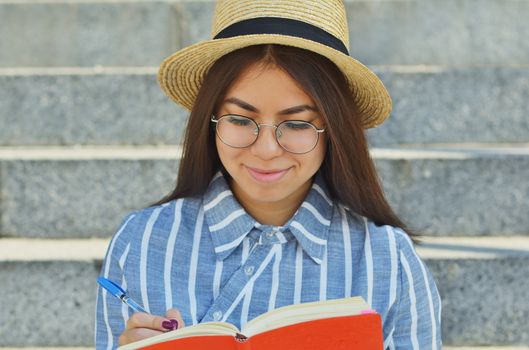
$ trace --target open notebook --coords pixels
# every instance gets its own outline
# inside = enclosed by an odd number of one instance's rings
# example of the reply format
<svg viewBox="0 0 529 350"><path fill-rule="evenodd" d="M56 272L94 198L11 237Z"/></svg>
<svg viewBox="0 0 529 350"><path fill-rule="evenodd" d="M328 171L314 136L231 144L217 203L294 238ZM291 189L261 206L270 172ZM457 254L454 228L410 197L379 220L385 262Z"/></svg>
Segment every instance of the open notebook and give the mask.
<svg viewBox="0 0 529 350"><path fill-rule="evenodd" d="M137 349L143 348L153 350L176 349L183 350L244 349L260 350L269 349L277 350L316 349L359 349L366 350L383 348L382 326L380 315L370 309L368 305L362 297L345 298L297 304L281 307L265 313L251 320L240 330L232 324L225 322L207 322L185 327L119 347L118 350Z"/></svg>

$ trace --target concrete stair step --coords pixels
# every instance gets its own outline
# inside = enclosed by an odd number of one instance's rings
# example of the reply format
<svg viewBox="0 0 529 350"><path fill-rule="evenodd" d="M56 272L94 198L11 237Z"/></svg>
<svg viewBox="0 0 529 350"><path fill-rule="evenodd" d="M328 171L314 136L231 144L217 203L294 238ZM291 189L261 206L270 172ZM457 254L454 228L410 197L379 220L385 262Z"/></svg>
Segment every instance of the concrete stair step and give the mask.
<svg viewBox="0 0 529 350"><path fill-rule="evenodd" d="M161 91L156 80L157 67L63 67L59 68L0 68L0 127L0 145L8 146L27 145L117 144L177 144L181 142L188 112L174 103ZM483 66L456 68L433 66L378 66L374 68L387 87L394 101L394 109L389 119L382 126L366 131L372 145L380 147L410 143L417 144L463 142L502 143L529 142L529 120L527 116L526 96L529 96L529 65L523 66Z"/></svg>
<svg viewBox="0 0 529 350"><path fill-rule="evenodd" d="M518 222L523 222L527 216L523 210L529 189L529 185L526 180L529 175L529 144L508 145L472 144L446 144L448 145L404 146L397 148L376 148L372 151L377 169L389 201L398 214L422 232L429 235L480 235L484 236L507 235L529 235L528 226L520 226Z"/></svg>
<svg viewBox="0 0 529 350"><path fill-rule="evenodd" d="M182 141L181 137L188 112L171 102L156 83L156 67L120 67L108 68L98 67L84 68L62 67L60 68L36 68L0 69L0 85L5 93L0 94L0 124L6 127L0 128L0 145L7 145L135 144L176 144Z"/></svg>
<svg viewBox="0 0 529 350"><path fill-rule="evenodd" d="M214 1L112 1L55 1L51 2L4 0L0 3L0 42L4 43L0 54L0 66L88 66L96 64L109 65L158 65L164 57L180 47L209 38ZM495 64L507 62L512 64L529 63L529 43L523 39L529 36L529 23L526 19L529 12L529 4L525 1L484 1L474 0L418 1L370 1L346 0L349 24L351 55L366 64L427 64L454 65Z"/></svg>
<svg viewBox="0 0 529 350"><path fill-rule="evenodd" d="M179 146L140 147L92 146L88 147L8 147L0 148L0 190L2 194L0 226L0 236L23 237L55 237L66 238L107 237L115 231L118 219L131 210L146 207L171 191L175 182L181 150ZM529 235L529 218L524 210L519 209L529 207L529 143L509 147L478 145L439 145L428 147L373 148L371 151L389 201L399 215L422 233L430 235L469 235L494 236Z"/></svg>
<svg viewBox="0 0 529 350"><path fill-rule="evenodd" d="M2 284L3 296L0 300L2 312L8 315L7 322L0 325L0 346L7 347L36 346L60 347L73 346L92 346L93 334L96 281L108 241L108 239L72 240L10 239L0 239L0 280ZM490 237L486 238L450 237L423 237L423 245L418 247L418 252L425 261L436 279L443 302L443 341L445 345L458 347L465 346L515 346L529 343L529 335L526 331L526 316L529 311L527 301L529 286L529 237ZM35 329L28 333L26 329Z"/></svg>
<svg viewBox="0 0 529 350"><path fill-rule="evenodd" d="M132 66L159 65L163 58L181 46L185 22L181 21L182 11L178 11L179 5L163 1L48 1L0 1L0 41L2 45L0 52L0 66L72 66L115 65Z"/></svg>
<svg viewBox="0 0 529 350"><path fill-rule="evenodd" d="M423 1L409 0L398 1L346 0L349 22L351 55L368 64L423 64L465 66L480 64L527 64L529 60L529 41L521 39L529 34L529 23L526 19L529 14L529 3L525 1L503 1L453 0L442 1L430 0Z"/></svg>
<svg viewBox="0 0 529 350"><path fill-rule="evenodd" d="M175 182L180 154L180 146L136 147L96 146L80 147L0 148L0 159L1 193L4 195L0 203L1 221L1 236L81 238L96 236L108 236L115 230L116 218L133 209L144 207L159 199L171 190ZM17 214L16 210L24 210Z"/></svg>
<svg viewBox="0 0 529 350"><path fill-rule="evenodd" d="M529 93L529 65L526 66L466 66L458 68L450 68L446 66L392 66L378 67L374 69L386 86L394 103L393 110L388 120L379 127L367 130L367 134L371 144L378 147L412 143L418 144L441 143L494 143L529 142L529 119L527 115L528 109L525 100Z"/></svg>

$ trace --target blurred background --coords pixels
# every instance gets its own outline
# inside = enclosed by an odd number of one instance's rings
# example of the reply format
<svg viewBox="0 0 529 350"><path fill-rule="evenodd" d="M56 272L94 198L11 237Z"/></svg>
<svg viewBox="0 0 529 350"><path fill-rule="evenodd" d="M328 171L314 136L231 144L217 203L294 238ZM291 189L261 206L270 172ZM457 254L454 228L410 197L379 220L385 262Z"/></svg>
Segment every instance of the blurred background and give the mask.
<svg viewBox="0 0 529 350"><path fill-rule="evenodd" d="M28 347L92 347L97 277L109 239L127 212L147 206L173 189L187 113L164 96L156 81L157 67L165 57L182 47L209 38L214 1L56 0L0 0L0 349ZM443 302L443 342L449 349L504 349L529 345L529 0L346 0L350 33L350 54L379 74L394 100L391 117L380 127L367 131L372 153L391 204L403 219L426 236L418 250L436 279Z"/></svg>

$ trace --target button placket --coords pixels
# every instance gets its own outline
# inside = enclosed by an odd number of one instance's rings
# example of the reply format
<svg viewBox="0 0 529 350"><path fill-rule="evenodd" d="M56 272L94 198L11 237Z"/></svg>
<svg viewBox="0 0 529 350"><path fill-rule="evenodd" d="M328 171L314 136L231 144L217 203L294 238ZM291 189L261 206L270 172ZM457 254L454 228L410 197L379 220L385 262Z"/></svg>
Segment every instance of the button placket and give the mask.
<svg viewBox="0 0 529 350"><path fill-rule="evenodd" d="M225 317L231 317L224 314L231 308L235 296L236 297L247 284L256 271L258 266L261 264L272 248L270 245L265 246L261 245L257 245L250 256L249 255L246 261L249 265L245 266L241 266L229 279L226 283L223 288L220 289L219 294L199 322L212 321L218 321Z"/></svg>

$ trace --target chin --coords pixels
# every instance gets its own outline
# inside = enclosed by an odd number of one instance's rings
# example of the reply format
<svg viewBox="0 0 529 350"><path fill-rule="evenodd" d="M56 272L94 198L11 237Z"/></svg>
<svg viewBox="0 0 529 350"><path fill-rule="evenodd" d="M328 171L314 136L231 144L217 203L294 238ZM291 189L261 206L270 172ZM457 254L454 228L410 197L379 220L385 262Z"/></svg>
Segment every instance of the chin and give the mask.
<svg viewBox="0 0 529 350"><path fill-rule="evenodd" d="M279 201L290 194L283 189L286 187L279 184L262 184L251 181L248 185L246 193L249 197L256 201L265 202L274 202Z"/></svg>
<svg viewBox="0 0 529 350"><path fill-rule="evenodd" d="M285 199L285 195L284 193L280 195L275 194L268 192L262 194L253 192L254 193L248 193L248 196L257 202L268 203L275 203Z"/></svg>
<svg viewBox="0 0 529 350"><path fill-rule="evenodd" d="M261 200L265 198L272 197L277 197L281 195L281 193L285 193L284 189L281 192L280 188L285 188L285 186L278 183L265 184L257 182L254 179L250 178L246 183L244 187L245 192L253 198L257 200Z"/></svg>

